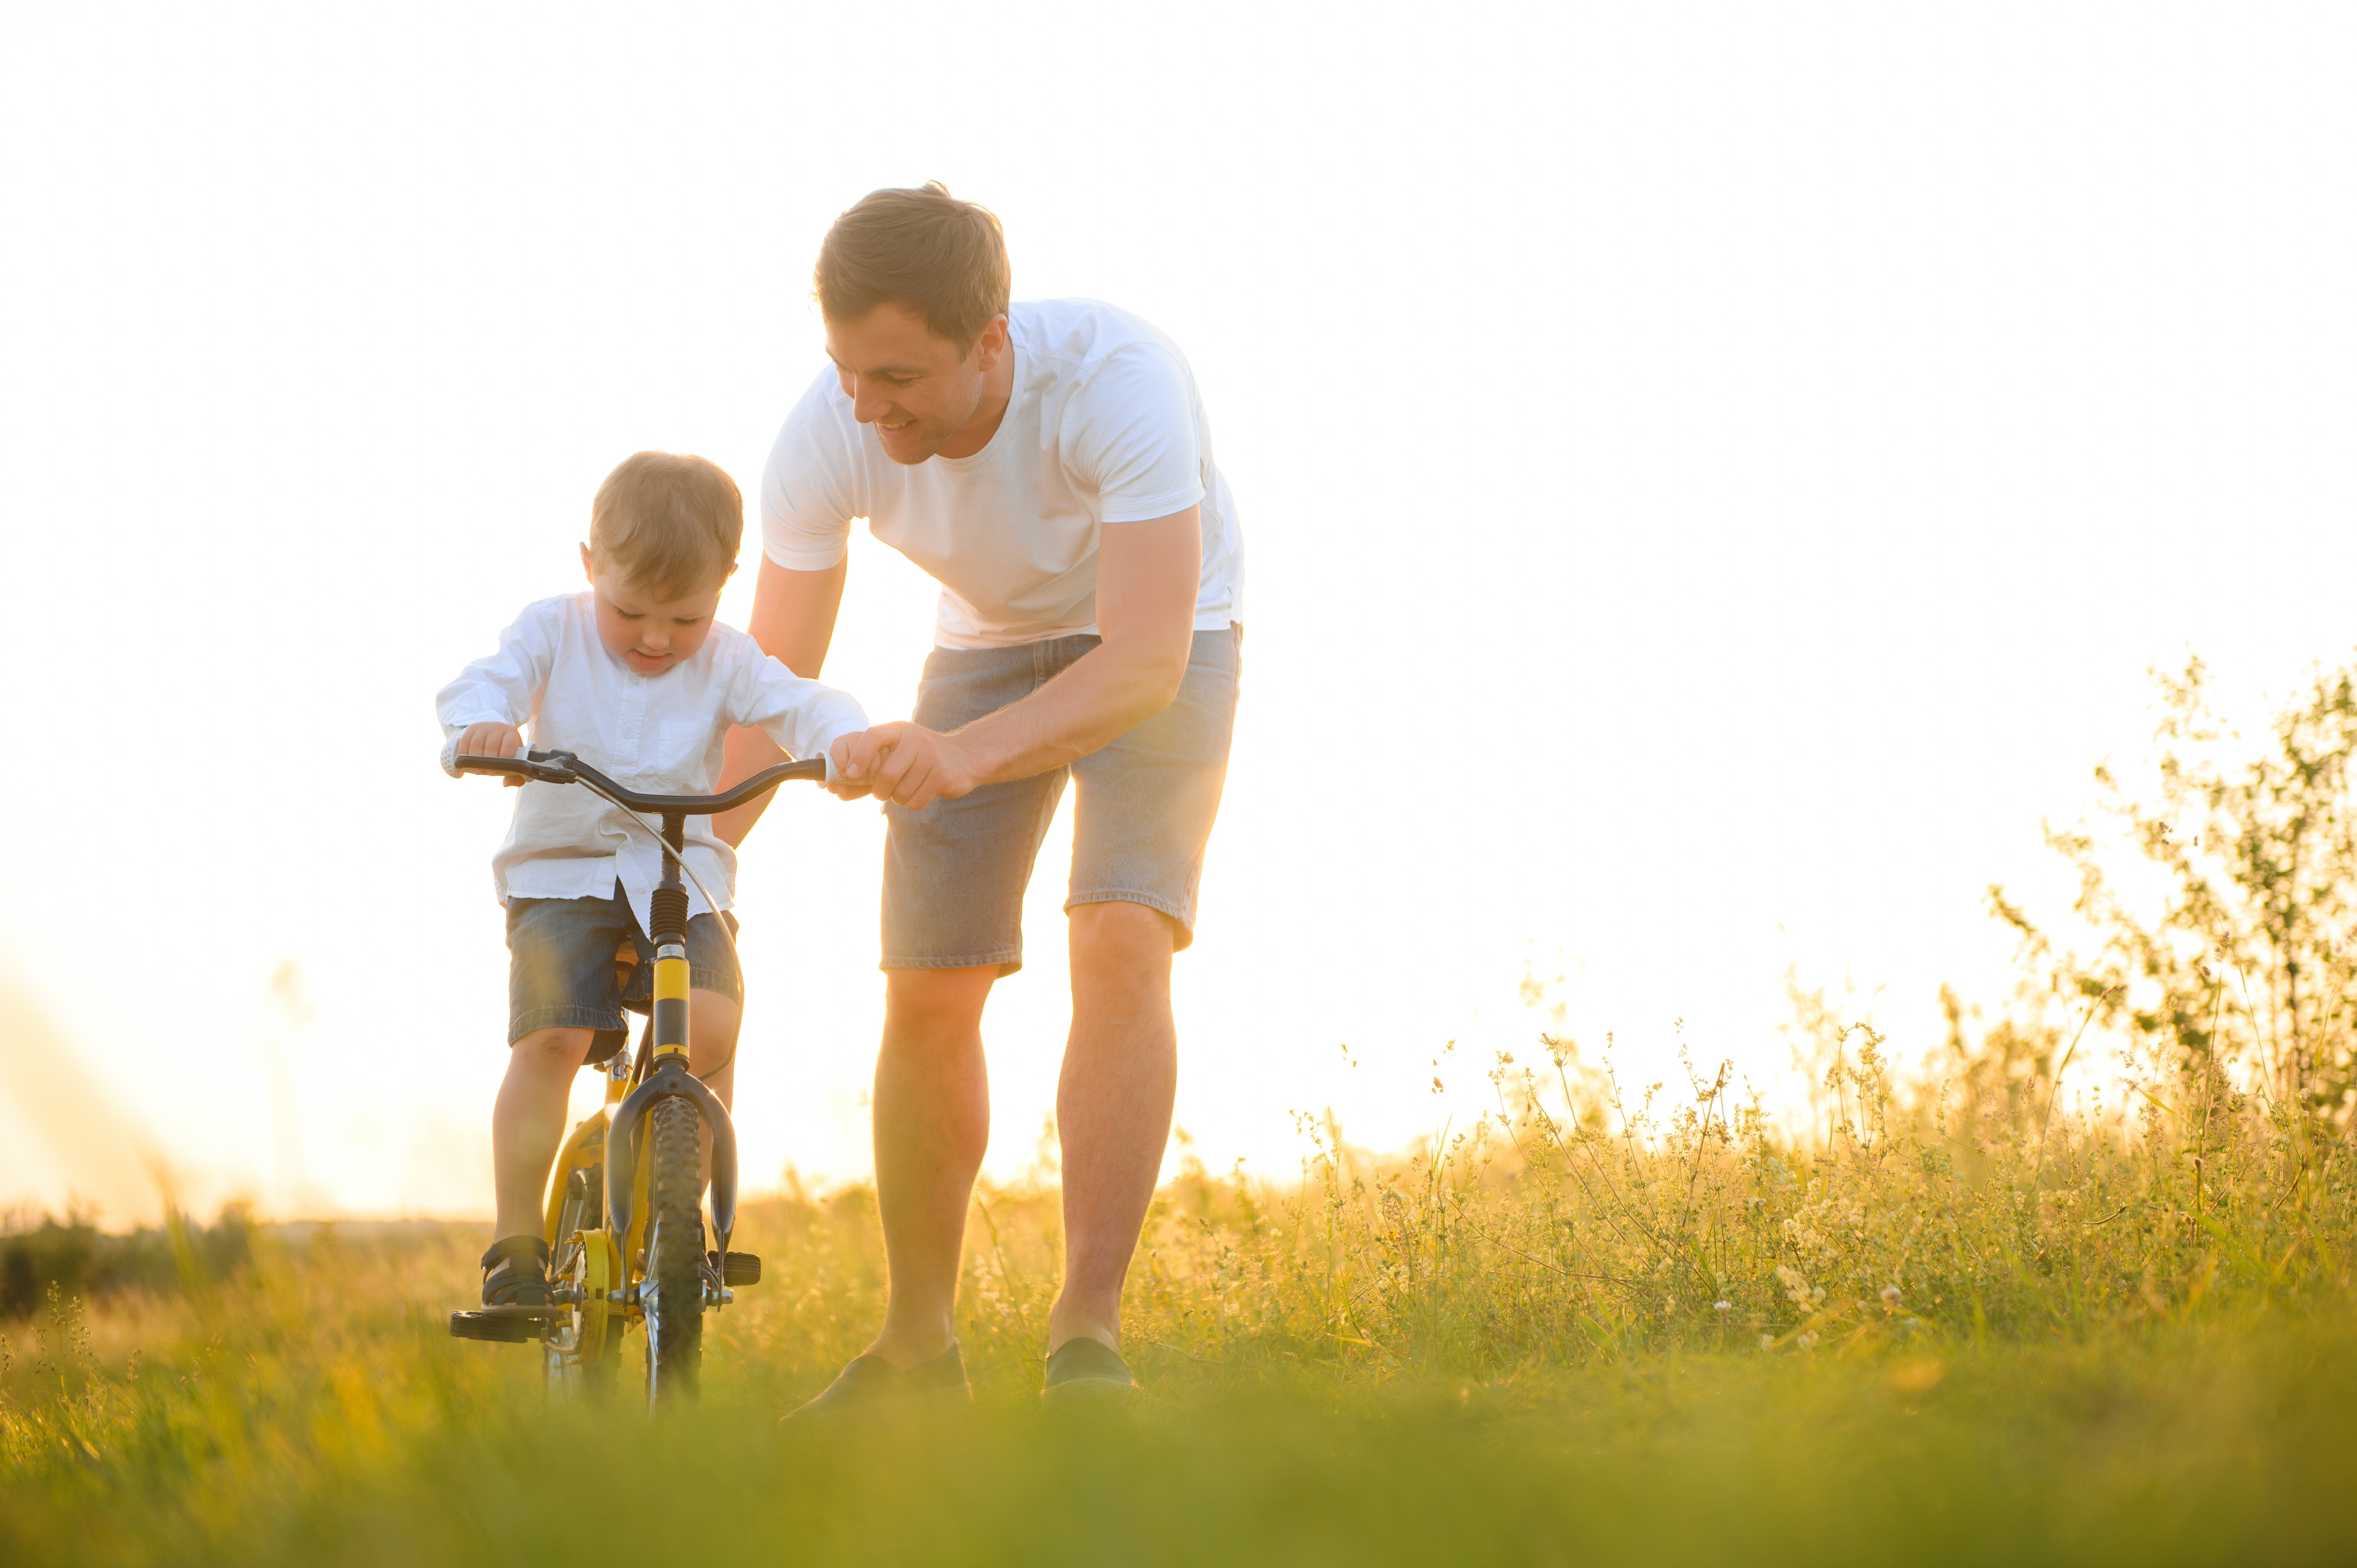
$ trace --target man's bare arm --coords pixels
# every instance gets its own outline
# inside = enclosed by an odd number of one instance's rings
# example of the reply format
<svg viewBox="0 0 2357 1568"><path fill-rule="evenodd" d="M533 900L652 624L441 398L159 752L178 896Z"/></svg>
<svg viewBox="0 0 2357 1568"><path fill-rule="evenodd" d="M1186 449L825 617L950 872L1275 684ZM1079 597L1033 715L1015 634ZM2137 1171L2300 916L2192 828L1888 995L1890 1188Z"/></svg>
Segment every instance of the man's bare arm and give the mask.
<svg viewBox="0 0 2357 1568"><path fill-rule="evenodd" d="M937 798L956 798L985 783L1028 777L1088 755L1175 701L1190 651L1201 556L1200 506L1157 520L1105 525L1100 534L1096 606L1102 643L1032 695L944 736L911 724L887 724L837 742L837 762L850 778L870 782L876 793L919 809Z"/></svg>
<svg viewBox="0 0 2357 1568"><path fill-rule="evenodd" d="M834 630L847 573L847 558L826 571L806 572L781 567L765 555L761 558L755 601L748 628L759 647L804 679L818 679ZM752 774L786 759L783 752L761 731L737 727L727 736L723 772L717 788L721 793ZM765 795L713 820L714 832L730 845L740 845L772 798Z"/></svg>

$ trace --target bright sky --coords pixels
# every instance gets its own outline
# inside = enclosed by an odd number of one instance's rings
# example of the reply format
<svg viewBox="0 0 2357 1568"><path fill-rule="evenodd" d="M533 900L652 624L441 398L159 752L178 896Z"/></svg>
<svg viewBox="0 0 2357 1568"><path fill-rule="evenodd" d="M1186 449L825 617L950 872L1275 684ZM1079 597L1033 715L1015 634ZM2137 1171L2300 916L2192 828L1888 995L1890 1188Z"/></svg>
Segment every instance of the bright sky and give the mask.
<svg viewBox="0 0 2357 1568"><path fill-rule="evenodd" d="M1533 962L1587 1047L1613 1031L1635 1078L1661 1077L1677 1036L1770 1087L1788 1072L1781 974L1857 991L1904 1051L1936 1041L1938 983L1996 1000L2008 949L1980 907L1991 880L2061 903L2038 822L2077 816L2096 759L2137 755L2149 721L2144 670L2198 648L2241 719L2355 640L2357 23L2343 7L1831 6L835 8L27 7L0 15L0 415L12 719L0 791L0 1201L91 1197L121 1220L154 1207L134 1141L159 1147L192 1199L247 1191L274 1212L488 1212L488 1108L502 1067L506 958L486 866L511 800L436 769L432 693L527 601L574 587L590 494L613 462L644 446L707 454L752 489L779 422L823 363L808 271L826 223L870 188L939 177L1006 220L1019 298L1088 294L1143 314L1190 354L1251 553L1243 708L1195 949L1178 961L1183 1126L1208 1164L1290 1172L1300 1151L1288 1112L1334 1107L1355 1141L1393 1146L1481 1105L1483 1068L1541 1026L1516 993ZM803 792L764 822L740 879L751 994L737 1107L749 1183L865 1175L880 819ZM1070 803L1031 895L1029 966L992 1001L996 1173L1038 1158L1065 1020L1060 895ZM904 714L931 628L927 582L862 532L828 677L885 717Z"/></svg>

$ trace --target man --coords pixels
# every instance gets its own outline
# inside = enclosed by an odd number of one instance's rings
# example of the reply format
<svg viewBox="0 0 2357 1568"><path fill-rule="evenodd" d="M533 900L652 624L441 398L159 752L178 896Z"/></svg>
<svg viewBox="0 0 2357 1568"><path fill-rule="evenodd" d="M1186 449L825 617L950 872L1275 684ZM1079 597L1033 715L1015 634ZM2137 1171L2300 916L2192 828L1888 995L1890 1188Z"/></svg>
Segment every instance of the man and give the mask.
<svg viewBox="0 0 2357 1568"><path fill-rule="evenodd" d="M943 584L936 634L910 722L877 725L852 743L845 772L888 803L882 926L888 1008L873 1098L877 1194L890 1273L883 1331L805 1412L966 1386L952 1320L964 1219L988 1134L988 1099L980 1023L992 983L1021 966L1021 898L1067 777L1078 790L1074 849L1068 899L1073 1014L1058 1092L1066 1247L1064 1287L1049 1316L1045 1396L1053 1401L1135 1386L1119 1352L1119 1298L1169 1135L1178 1051L1168 994L1171 955L1191 940L1200 864L1222 788L1240 666L1242 535L1188 364L1175 345L1136 317L1089 300L1009 303L1009 266L997 219L931 185L876 191L840 217L823 242L814 278L832 362L789 416L771 455L761 496L764 553L750 628L761 646L806 679L822 668L845 586L846 533L856 517ZM778 755L758 733L730 739L730 781ZM758 807L720 832L740 841Z"/></svg>

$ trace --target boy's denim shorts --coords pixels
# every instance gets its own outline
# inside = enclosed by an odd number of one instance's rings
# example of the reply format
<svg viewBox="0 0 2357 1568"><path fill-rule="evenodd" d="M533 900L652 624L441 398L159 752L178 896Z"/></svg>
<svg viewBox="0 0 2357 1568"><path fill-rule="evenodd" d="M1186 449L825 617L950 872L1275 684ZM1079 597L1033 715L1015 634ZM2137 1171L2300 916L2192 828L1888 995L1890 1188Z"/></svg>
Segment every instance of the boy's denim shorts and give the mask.
<svg viewBox="0 0 2357 1568"><path fill-rule="evenodd" d="M1171 918L1180 950L1191 942L1203 855L1221 800L1238 693L1242 628L1195 631L1188 668L1173 704L1083 758L1030 778L987 785L956 800L938 800L919 812L890 804L882 895L882 966L885 970L996 966L1003 976L1022 967L1022 898L1069 774L1078 789L1072 864L1065 909L1092 902L1136 902ZM929 729L948 732L1028 696L1099 644L1096 636L1073 636L999 650L934 650L927 659L911 719Z"/></svg>
<svg viewBox="0 0 2357 1568"><path fill-rule="evenodd" d="M626 1008L644 1013L651 1000L653 951L618 882L613 897L545 899L511 897L507 908L507 937L511 954L510 1046L534 1030L550 1027L581 1027L596 1031L587 1064L607 1061L627 1041ZM691 989L716 992L742 1004L742 983L732 949L710 913L692 918L687 935ZM617 950L625 937L632 943L640 961L630 969L627 988L618 977ZM734 914L724 914L732 935L738 928Z"/></svg>

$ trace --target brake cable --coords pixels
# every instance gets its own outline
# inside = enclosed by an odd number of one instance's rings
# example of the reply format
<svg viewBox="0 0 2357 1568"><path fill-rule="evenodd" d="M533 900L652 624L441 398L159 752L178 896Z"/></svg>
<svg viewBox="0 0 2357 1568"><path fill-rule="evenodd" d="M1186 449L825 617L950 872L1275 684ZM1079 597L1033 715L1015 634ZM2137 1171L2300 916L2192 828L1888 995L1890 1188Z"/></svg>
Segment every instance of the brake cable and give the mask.
<svg viewBox="0 0 2357 1568"><path fill-rule="evenodd" d="M577 771L573 779L616 808L627 820L649 832L704 898L727 946L742 986L744 966L725 915L710 894L686 864L684 841L678 852L673 852L668 841L636 811ZM737 1050L733 1044L728 1057L706 1074L694 1075L702 1081L707 1082L732 1065Z"/></svg>

